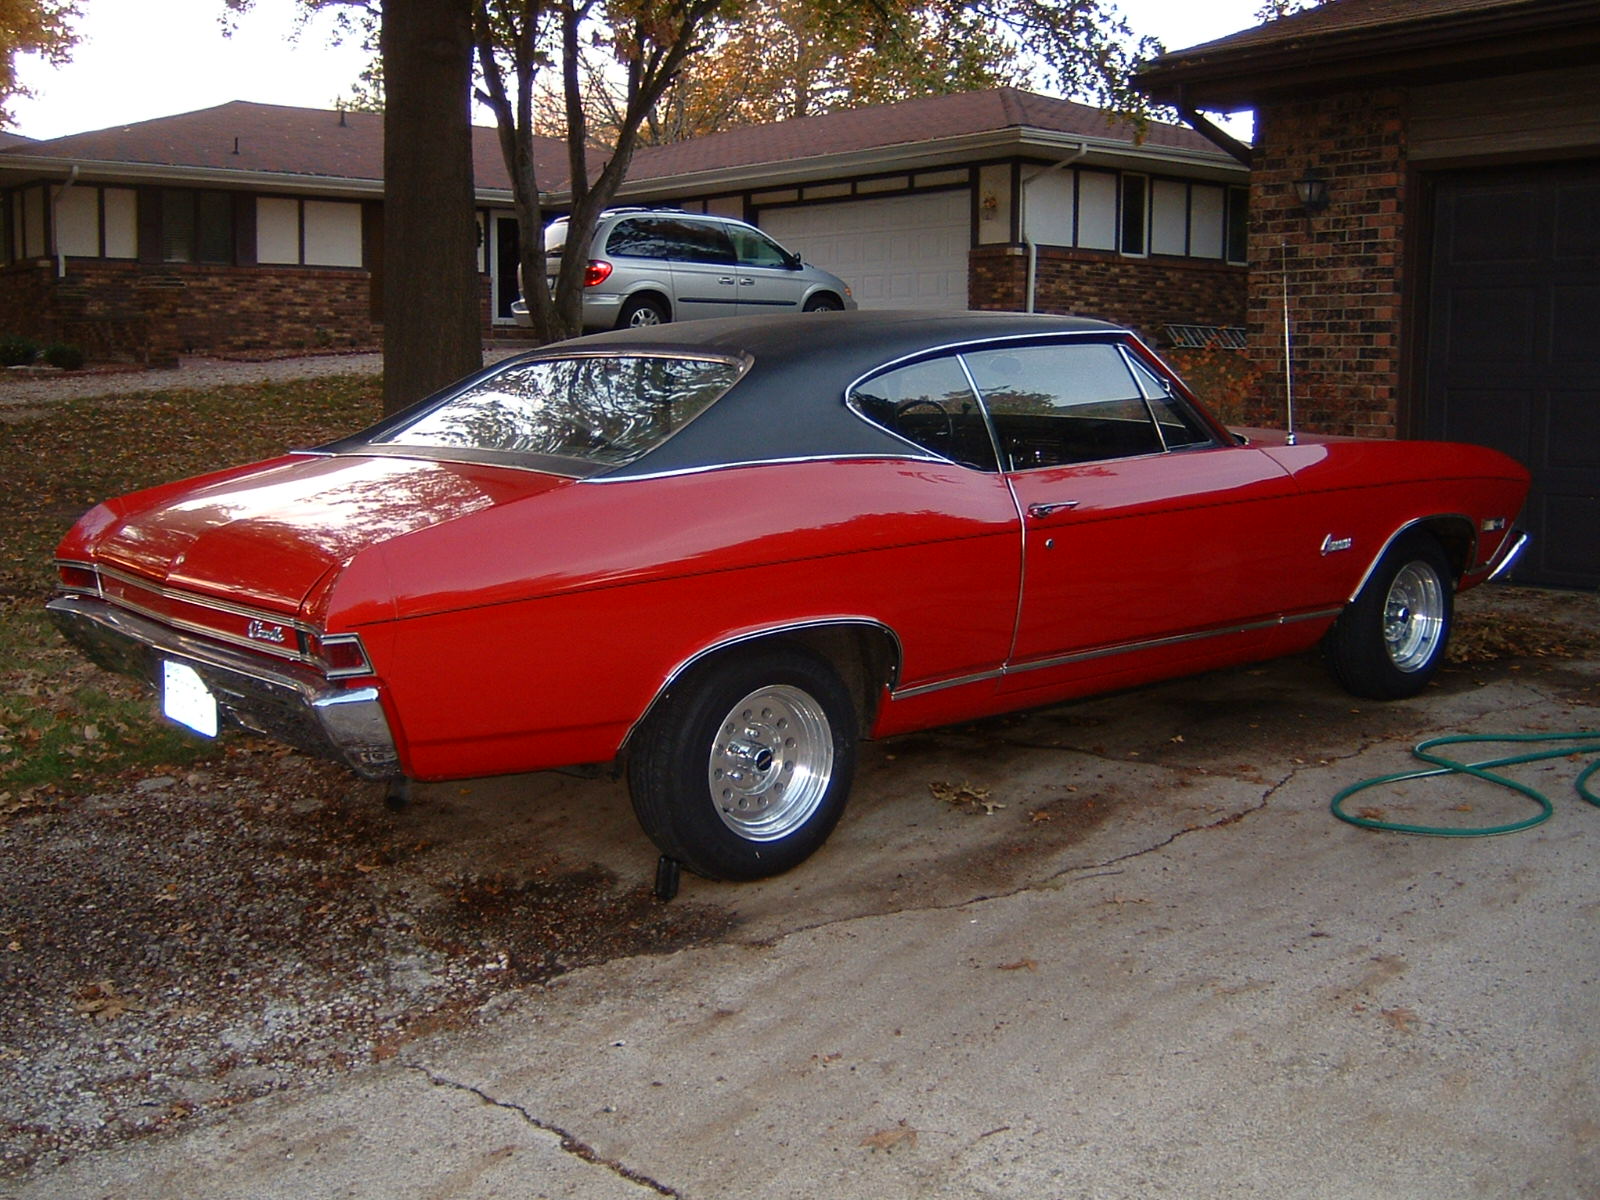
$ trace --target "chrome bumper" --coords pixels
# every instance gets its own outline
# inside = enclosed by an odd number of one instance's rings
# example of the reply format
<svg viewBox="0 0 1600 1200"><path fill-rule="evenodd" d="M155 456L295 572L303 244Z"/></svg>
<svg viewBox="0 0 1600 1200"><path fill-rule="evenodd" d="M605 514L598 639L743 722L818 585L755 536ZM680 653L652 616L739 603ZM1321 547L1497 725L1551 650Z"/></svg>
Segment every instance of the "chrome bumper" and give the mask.
<svg viewBox="0 0 1600 1200"><path fill-rule="evenodd" d="M1490 564L1491 569L1483 582L1490 582L1509 571L1526 547L1530 537L1526 532L1518 530L1512 536L1504 539L1498 551L1496 559Z"/></svg>
<svg viewBox="0 0 1600 1200"><path fill-rule="evenodd" d="M221 715L233 723L316 756L342 763L366 779L392 779L402 775L393 737L376 687L337 688L312 669L296 664L270 662L181 632L88 596L59 596L47 602L46 609L61 632L100 666L157 686L163 660L186 664L198 673L216 700Z"/></svg>

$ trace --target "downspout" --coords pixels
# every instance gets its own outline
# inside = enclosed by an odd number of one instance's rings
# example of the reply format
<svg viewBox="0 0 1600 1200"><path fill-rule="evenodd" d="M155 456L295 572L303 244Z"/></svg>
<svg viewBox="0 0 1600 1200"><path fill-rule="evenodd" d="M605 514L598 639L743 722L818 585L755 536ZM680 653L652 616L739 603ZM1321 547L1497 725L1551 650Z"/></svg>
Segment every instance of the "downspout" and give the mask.
<svg viewBox="0 0 1600 1200"><path fill-rule="evenodd" d="M53 194L51 202L51 237L55 247L57 278L61 279L66 277L64 252L61 247L59 208L62 197L76 183L79 173L79 166L75 164L70 167L65 182Z"/></svg>
<svg viewBox="0 0 1600 1200"><path fill-rule="evenodd" d="M1041 177L1069 166L1083 158L1089 149L1086 141L1080 143L1071 155L1033 173L1020 182L1018 199L1020 232L1027 250L1026 306L1024 312L1032 313L1036 311L1037 256L1037 245L1028 235L1026 210L1028 185Z"/></svg>

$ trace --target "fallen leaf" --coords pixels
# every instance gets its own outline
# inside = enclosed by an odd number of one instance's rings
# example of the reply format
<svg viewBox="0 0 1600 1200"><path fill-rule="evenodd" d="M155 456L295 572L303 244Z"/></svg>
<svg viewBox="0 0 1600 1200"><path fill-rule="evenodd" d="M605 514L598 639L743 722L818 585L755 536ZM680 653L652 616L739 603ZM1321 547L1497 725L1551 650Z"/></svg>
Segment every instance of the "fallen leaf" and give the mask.
<svg viewBox="0 0 1600 1200"><path fill-rule="evenodd" d="M118 991L110 979L91 984L80 993L74 1005L74 1010L81 1016L89 1017L97 1023L108 1022L128 1013L146 1011L144 1006Z"/></svg>
<svg viewBox="0 0 1600 1200"><path fill-rule="evenodd" d="M877 1131L864 1137L859 1144L875 1151L880 1150L889 1152L902 1146L915 1147L918 1139L917 1131L902 1120L896 1126Z"/></svg>
<svg viewBox="0 0 1600 1200"><path fill-rule="evenodd" d="M1398 1008L1380 1010L1380 1016L1399 1032L1406 1033L1414 1033L1419 1021L1418 1013L1409 1008L1402 1007Z"/></svg>
<svg viewBox="0 0 1600 1200"><path fill-rule="evenodd" d="M1038 961L1025 957L1014 962L999 965L997 969L1004 971L1012 971L1025 970L1031 972L1036 972L1038 967Z"/></svg>

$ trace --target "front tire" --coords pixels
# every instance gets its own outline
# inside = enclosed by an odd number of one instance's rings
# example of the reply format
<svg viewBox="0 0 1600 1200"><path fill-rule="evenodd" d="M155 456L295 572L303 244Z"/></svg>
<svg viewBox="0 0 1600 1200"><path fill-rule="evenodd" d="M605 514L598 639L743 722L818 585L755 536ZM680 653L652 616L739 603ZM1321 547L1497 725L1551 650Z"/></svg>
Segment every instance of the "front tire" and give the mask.
<svg viewBox="0 0 1600 1200"><path fill-rule="evenodd" d="M1454 575L1447 557L1437 541L1427 533L1413 532L1398 539L1385 554L1363 587L1323 640L1324 659L1338 682L1353 695L1383 700L1413 697L1427 687L1443 661L1453 621Z"/></svg>
<svg viewBox="0 0 1600 1200"><path fill-rule="evenodd" d="M628 781L634 808L642 827L663 853L708 879L751 880L781 873L803 862L823 844L840 817L850 789L855 760L856 712L848 691L827 662L798 645L781 645L705 663L671 686L637 731L628 759Z"/></svg>
<svg viewBox="0 0 1600 1200"><path fill-rule="evenodd" d="M803 306L803 312L810 313L843 311L844 307L843 303L833 296L826 294L819 294L808 299Z"/></svg>

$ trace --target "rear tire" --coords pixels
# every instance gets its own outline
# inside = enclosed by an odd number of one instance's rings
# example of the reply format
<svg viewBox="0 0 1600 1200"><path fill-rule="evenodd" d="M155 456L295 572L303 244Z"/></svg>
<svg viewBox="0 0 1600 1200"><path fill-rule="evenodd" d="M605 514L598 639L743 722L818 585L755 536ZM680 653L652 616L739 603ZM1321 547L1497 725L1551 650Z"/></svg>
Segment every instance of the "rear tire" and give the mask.
<svg viewBox="0 0 1600 1200"><path fill-rule="evenodd" d="M641 296L628 301L621 310L615 328L646 328L656 326L670 322L670 315L664 302L652 296Z"/></svg>
<svg viewBox="0 0 1600 1200"><path fill-rule="evenodd" d="M773 645L752 653L717 659L692 670L668 690L637 731L628 758L628 783L637 818L663 854L710 879L750 880L778 874L800 864L823 844L839 819L849 793L855 761L856 713L848 691L827 662L797 645Z"/></svg>
<svg viewBox="0 0 1600 1200"><path fill-rule="evenodd" d="M1323 639L1324 658L1337 681L1352 694L1366 698L1387 700L1415 696L1427 686L1443 661L1453 621L1454 573L1442 548L1432 536L1418 531L1401 536L1387 551L1355 599L1347 607Z"/></svg>

